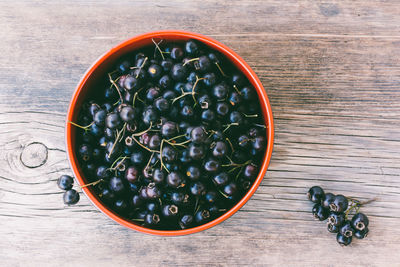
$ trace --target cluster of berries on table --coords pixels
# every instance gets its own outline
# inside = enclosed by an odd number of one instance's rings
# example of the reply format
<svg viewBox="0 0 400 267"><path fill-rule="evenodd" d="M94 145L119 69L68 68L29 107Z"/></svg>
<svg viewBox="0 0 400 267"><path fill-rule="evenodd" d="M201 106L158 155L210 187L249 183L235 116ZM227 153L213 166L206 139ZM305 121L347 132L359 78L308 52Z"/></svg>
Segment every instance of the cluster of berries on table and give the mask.
<svg viewBox="0 0 400 267"><path fill-rule="evenodd" d="M104 204L121 216L145 227L166 230L176 230L189 228L206 223L219 216L238 202L250 188L258 174L267 143L265 125L256 91L245 77L222 55L203 44L193 40L171 43L153 40L154 45L147 46L126 56L105 75L106 79L97 84L82 107L76 122L69 122L77 127L76 140L76 151L85 179Z"/></svg>
<svg viewBox="0 0 400 267"><path fill-rule="evenodd" d="M366 237L369 231L368 226L369 222L368 217L364 214L359 212L359 208L367 202L363 203L355 199L346 197L340 194L336 195L329 193L325 193L321 187L317 186L313 186L309 190L307 194L310 201L316 204L312 207L312 213L315 218L321 221L327 220L327 228L329 232L337 234L336 239L338 243L345 246L349 245L352 241L353 236L359 239ZM354 214L350 220L349 216L352 214Z"/></svg>
<svg viewBox="0 0 400 267"><path fill-rule="evenodd" d="M63 200L65 204L69 205L73 205L77 203L79 201L80 197L78 192L74 189L72 189L74 183L74 179L71 176L67 175L61 175L57 181L57 184L60 189L65 190L64 194L63 195Z"/></svg>

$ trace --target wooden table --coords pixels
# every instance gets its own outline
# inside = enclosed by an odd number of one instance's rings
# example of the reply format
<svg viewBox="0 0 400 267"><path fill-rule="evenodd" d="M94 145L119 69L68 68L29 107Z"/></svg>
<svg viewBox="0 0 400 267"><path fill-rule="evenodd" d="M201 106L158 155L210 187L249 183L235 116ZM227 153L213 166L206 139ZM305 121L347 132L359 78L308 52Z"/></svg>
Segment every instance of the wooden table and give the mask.
<svg viewBox="0 0 400 267"><path fill-rule="evenodd" d="M217 266L400 266L400 130L400 7L398 1L349 0L339 1L300 0L186 1L108 1L1 1L0 7L0 266L164 266L168 265ZM56 187L56 179L62 174L71 174L65 151L64 123L69 100L79 79L96 58L113 46L134 35L160 29L182 29L206 34L231 47L249 63L264 84L273 108L276 141L270 166L265 178L252 199L230 219L211 229L194 235L170 238L146 235L124 228L108 218L91 205L83 194L77 206L65 207L62 201L62 192ZM325 224L313 220L305 193L311 185L321 185L329 191L357 197L362 200L378 196L378 200L361 209L370 217L370 234L366 240L357 240L349 247L341 248L327 231Z"/></svg>

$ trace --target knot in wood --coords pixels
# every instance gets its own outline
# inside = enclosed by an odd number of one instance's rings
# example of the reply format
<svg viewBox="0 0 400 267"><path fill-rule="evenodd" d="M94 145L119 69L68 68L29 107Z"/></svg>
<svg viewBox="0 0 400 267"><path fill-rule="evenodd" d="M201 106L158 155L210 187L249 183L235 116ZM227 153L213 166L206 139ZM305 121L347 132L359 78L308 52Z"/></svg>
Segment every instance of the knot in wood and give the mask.
<svg viewBox="0 0 400 267"><path fill-rule="evenodd" d="M21 152L20 159L23 165L29 168L36 168L41 166L46 163L48 156L48 148L42 143L37 142L33 142L24 147L23 151Z"/></svg>

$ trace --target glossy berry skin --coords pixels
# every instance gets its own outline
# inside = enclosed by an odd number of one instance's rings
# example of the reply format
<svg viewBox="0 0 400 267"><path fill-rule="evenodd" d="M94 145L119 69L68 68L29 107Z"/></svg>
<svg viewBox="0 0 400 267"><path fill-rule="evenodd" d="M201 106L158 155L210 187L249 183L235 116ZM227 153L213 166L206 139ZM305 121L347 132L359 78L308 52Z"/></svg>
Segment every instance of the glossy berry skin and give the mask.
<svg viewBox="0 0 400 267"><path fill-rule="evenodd" d="M176 123L171 121L167 121L162 125L161 132L162 136L168 138L172 137L176 135L178 131L178 127Z"/></svg>
<svg viewBox="0 0 400 267"><path fill-rule="evenodd" d="M340 227L339 232L340 234L346 236L344 237L349 237L353 236L354 232L354 230L352 226L351 227L351 222L349 221L345 221L343 225Z"/></svg>
<svg viewBox="0 0 400 267"><path fill-rule="evenodd" d="M173 60L178 61L182 60L182 59L184 55L184 54L183 50L179 47L173 47L170 52L170 55Z"/></svg>
<svg viewBox="0 0 400 267"><path fill-rule="evenodd" d="M214 97L218 100L222 100L226 98L228 94L229 91L226 85L224 84L217 84L213 89L213 93Z"/></svg>
<svg viewBox="0 0 400 267"><path fill-rule="evenodd" d="M130 91L136 90L139 89L140 83L138 79L136 79L136 77L129 75L127 75L123 82L123 86L125 90Z"/></svg>
<svg viewBox="0 0 400 267"><path fill-rule="evenodd" d="M125 186L121 178L116 177L112 177L110 180L109 184L109 188L115 193L117 194L121 194L125 189Z"/></svg>
<svg viewBox="0 0 400 267"><path fill-rule="evenodd" d="M354 215L351 221L351 224L354 229L359 231L363 230L368 227L369 223L369 219L368 218L365 214L361 213L358 213Z"/></svg>
<svg viewBox="0 0 400 267"><path fill-rule="evenodd" d="M324 192L322 188L318 186L314 186L310 188L307 194L309 200L315 203L321 203L321 201L324 197Z"/></svg>
<svg viewBox="0 0 400 267"><path fill-rule="evenodd" d="M257 175L258 174L258 170L257 167L252 164L248 164L250 165L246 165L244 169L243 174L246 178L250 179L254 179Z"/></svg>
<svg viewBox="0 0 400 267"><path fill-rule="evenodd" d="M223 192L228 196L234 196L236 194L237 190L237 185L233 182L230 183L223 188Z"/></svg>
<svg viewBox="0 0 400 267"><path fill-rule="evenodd" d="M358 239L362 239L366 237L367 237L369 230L367 227L362 230L355 230L354 234L352 235Z"/></svg>
<svg viewBox="0 0 400 267"><path fill-rule="evenodd" d="M97 126L103 127L105 125L105 121L107 114L106 110L100 109L98 111L97 110L93 116L93 120Z"/></svg>
<svg viewBox="0 0 400 267"><path fill-rule="evenodd" d="M203 159L205 154L203 146L202 146L191 144L189 147L189 153L190 157L194 160L199 160Z"/></svg>
<svg viewBox="0 0 400 267"><path fill-rule="evenodd" d="M183 215L181 219L179 221L179 226L182 228L180 229L185 229L190 227L194 220L193 216L189 214L185 215Z"/></svg>
<svg viewBox="0 0 400 267"><path fill-rule="evenodd" d="M187 76L188 75L187 70L182 64L179 63L174 65L173 66L171 70L171 77L176 81L184 81Z"/></svg>
<svg viewBox="0 0 400 267"><path fill-rule="evenodd" d="M130 122L134 120L135 118L135 111L133 107L129 106L126 106L122 108L119 114L121 119L125 122Z"/></svg>
<svg viewBox="0 0 400 267"><path fill-rule="evenodd" d="M165 171L158 168L156 168L153 173L153 182L156 184L162 184L165 180L166 176L166 172Z"/></svg>
<svg viewBox="0 0 400 267"><path fill-rule="evenodd" d="M126 209L127 209L128 205L126 201L122 199L119 199L115 201L114 206L116 210L123 211Z"/></svg>
<svg viewBox="0 0 400 267"><path fill-rule="evenodd" d="M208 191L205 195L204 197L207 203L211 204L216 203L218 199L218 195L217 192L213 191Z"/></svg>
<svg viewBox="0 0 400 267"><path fill-rule="evenodd" d="M196 42L192 40L190 40L186 42L185 47L185 51L188 55L192 56L196 56L199 50L198 46Z"/></svg>
<svg viewBox="0 0 400 267"><path fill-rule="evenodd" d="M190 187L190 191L192 195L196 196L200 196L206 194L206 188L202 182L194 182Z"/></svg>
<svg viewBox="0 0 400 267"><path fill-rule="evenodd" d="M317 220L323 221L327 219L329 214L329 211L321 206L321 205L317 203L313 206L312 213L315 219L319 219Z"/></svg>
<svg viewBox="0 0 400 267"><path fill-rule="evenodd" d="M153 213L150 213L146 214L144 219L144 223L149 226L154 226L160 223L160 216L157 214Z"/></svg>
<svg viewBox="0 0 400 267"><path fill-rule="evenodd" d="M336 238L338 243L343 246L348 246L352 241L352 236L348 237L345 236L339 233L338 233Z"/></svg>
<svg viewBox="0 0 400 267"><path fill-rule="evenodd" d="M191 134L191 138L192 142L197 144L201 144L205 141L206 137L207 137L205 132L203 128L201 127L196 127L192 129Z"/></svg>
<svg viewBox="0 0 400 267"><path fill-rule="evenodd" d="M87 161L91 160L93 152L93 151L90 145L86 144L83 144L79 147L78 154L82 160L87 162Z"/></svg>
<svg viewBox="0 0 400 267"><path fill-rule="evenodd" d="M136 183L138 181L139 177L139 172L137 168L133 166L129 167L128 167L125 172L125 177L128 182L132 183Z"/></svg>
<svg viewBox="0 0 400 267"><path fill-rule="evenodd" d="M204 167L205 171L213 173L218 171L220 167L220 163L215 159L209 158L211 159L207 160L204 164Z"/></svg>
<svg viewBox="0 0 400 267"><path fill-rule="evenodd" d="M345 219L345 217L343 213L335 213L331 212L328 217L328 223L329 223L336 226L340 226L344 223Z"/></svg>
<svg viewBox="0 0 400 267"><path fill-rule="evenodd" d="M214 183L218 186L223 186L227 184L229 180L229 177L227 173L223 172L221 173L220 173L214 176L213 177L212 179Z"/></svg>
<svg viewBox="0 0 400 267"><path fill-rule="evenodd" d="M212 152L213 156L217 158L223 158L227 153L228 148L225 142L219 141L217 142L216 142Z"/></svg>
<svg viewBox="0 0 400 267"><path fill-rule="evenodd" d="M171 205L167 204L169 205L164 205L162 208L162 215L166 217L172 217L177 215L179 210L177 206L175 205Z"/></svg>
<svg viewBox="0 0 400 267"><path fill-rule="evenodd" d="M203 210L199 210L195 215L195 220L197 223L201 223L202 224L206 222L210 219L211 216L209 211L205 209Z"/></svg>
<svg viewBox="0 0 400 267"><path fill-rule="evenodd" d="M339 226L336 226L332 224L328 223L327 226L327 230L332 233L338 233L339 231Z"/></svg>
<svg viewBox="0 0 400 267"><path fill-rule="evenodd" d="M169 186L173 188L177 188L183 186L185 181L183 177L180 173L176 172L170 172L167 177L167 183Z"/></svg>
<svg viewBox="0 0 400 267"><path fill-rule="evenodd" d="M161 192L159 188L153 183L149 183L146 187L146 194L148 199L157 199L161 196Z"/></svg>
<svg viewBox="0 0 400 267"><path fill-rule="evenodd" d="M333 203L335 196L334 194L330 193L326 193L324 197L323 196L321 204L324 208L329 209L331 204Z"/></svg>
<svg viewBox="0 0 400 267"><path fill-rule="evenodd" d="M114 112L108 114L105 120L105 125L107 128L114 129L118 128L121 124L121 122L120 118L118 114Z"/></svg>
<svg viewBox="0 0 400 267"><path fill-rule="evenodd" d="M80 198L79 194L76 190L72 189L70 189L65 192L63 196L64 203L67 205L72 205L76 204L79 200Z"/></svg>
<svg viewBox="0 0 400 267"><path fill-rule="evenodd" d="M61 175L57 181L57 184L60 189L65 190L69 190L73 187L74 181L72 177L68 175Z"/></svg>
<svg viewBox="0 0 400 267"><path fill-rule="evenodd" d="M186 175L191 181L197 181L200 177L201 173L200 169L196 166L190 166L187 168Z"/></svg>
<svg viewBox="0 0 400 267"><path fill-rule="evenodd" d="M348 201L346 197L342 195L338 194L340 195L336 195L333 201L329 206L331 211L338 212L342 212L346 211L346 210L348 206Z"/></svg>
<svg viewBox="0 0 400 267"><path fill-rule="evenodd" d="M159 65L155 64L152 64L148 69L148 75L153 79L159 79L161 77L162 73L162 69Z"/></svg>

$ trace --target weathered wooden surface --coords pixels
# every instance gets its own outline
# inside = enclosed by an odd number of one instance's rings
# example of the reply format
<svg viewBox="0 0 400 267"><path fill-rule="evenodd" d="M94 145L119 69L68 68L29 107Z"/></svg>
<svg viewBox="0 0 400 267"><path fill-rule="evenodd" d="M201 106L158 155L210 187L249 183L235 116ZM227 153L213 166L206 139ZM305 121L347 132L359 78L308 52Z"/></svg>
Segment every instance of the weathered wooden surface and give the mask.
<svg viewBox="0 0 400 267"><path fill-rule="evenodd" d="M34 1L0 1L0 266L34 266L57 265L94 266L117 265L123 266L208 265L231 266L238 265L307 266L400 266L400 181L400 9L398 1L316 1L312 0L290 1L170 1ZM229 220L211 229L194 235L170 238L145 235L123 228L97 211L83 195L77 207L65 207L55 181L60 174L71 173L66 157L64 142L64 121L69 99L80 77L96 58L111 47L136 34L159 29L183 29L210 35L234 49L252 66L262 81L270 98L275 120L276 143L269 170L259 189L250 201ZM380 199L362 209L370 216L370 234L366 240L357 241L348 248L337 246L334 236L327 232L324 224L313 220L310 213L311 205L305 198L307 188L318 183L333 192L356 196L363 200L376 196Z"/></svg>

